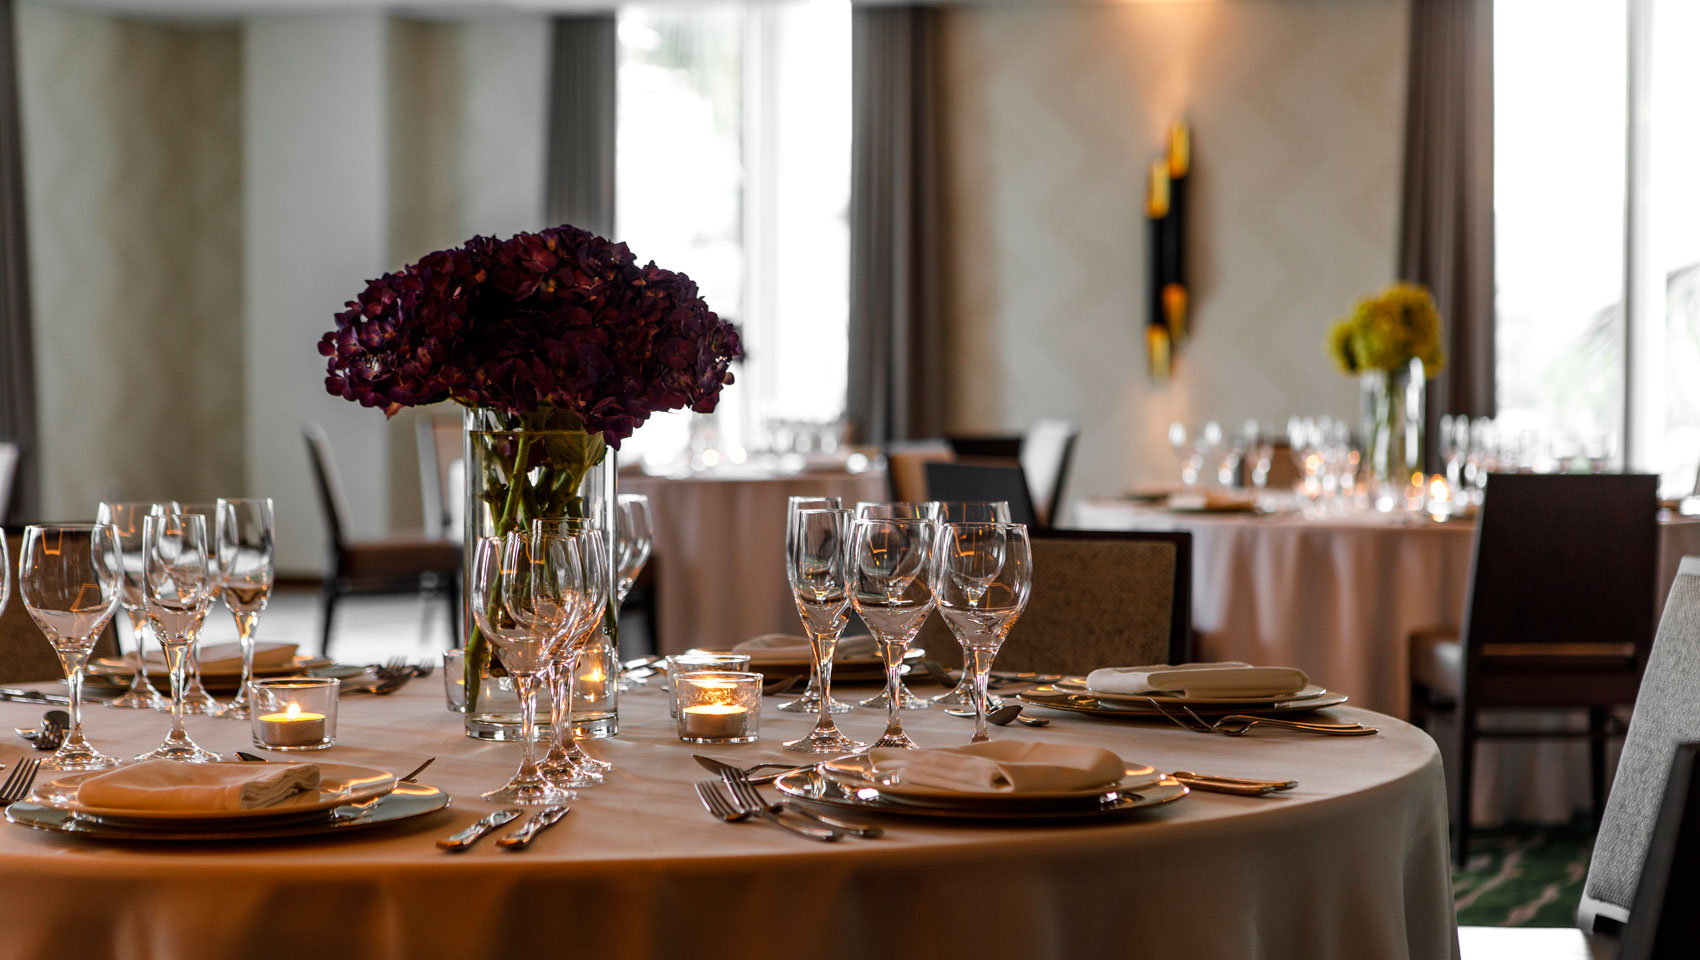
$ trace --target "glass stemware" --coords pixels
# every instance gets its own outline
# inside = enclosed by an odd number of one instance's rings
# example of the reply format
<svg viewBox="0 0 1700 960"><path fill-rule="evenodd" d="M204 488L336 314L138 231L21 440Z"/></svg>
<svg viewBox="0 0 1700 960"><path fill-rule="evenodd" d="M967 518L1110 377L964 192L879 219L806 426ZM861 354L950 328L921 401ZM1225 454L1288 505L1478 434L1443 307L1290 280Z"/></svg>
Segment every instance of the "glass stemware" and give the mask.
<svg viewBox="0 0 1700 960"><path fill-rule="evenodd" d="M930 521L938 521L943 505L938 501L916 502L864 502L857 503L855 520L872 519L914 519ZM912 710L931 708L931 701L917 696L910 690L900 676L896 688L899 709ZM857 705L882 710L887 708L890 702L891 688L889 684L880 693L872 697L859 701Z"/></svg>
<svg viewBox="0 0 1700 960"><path fill-rule="evenodd" d="M122 566L121 604L127 615L131 628L136 666L130 685L124 695L108 702L106 706L115 708L167 710L170 704L154 687L148 677L145 644L148 628L143 605L143 517L167 512L165 505L153 503L102 502L98 507L97 522L111 525L116 531Z"/></svg>
<svg viewBox="0 0 1700 960"><path fill-rule="evenodd" d="M939 525L928 519L860 519L854 523L850 581L852 604L877 641L886 666L888 726L873 746L914 749L917 745L903 732L900 716L901 668L905 652L935 604L933 585L933 551Z"/></svg>
<svg viewBox="0 0 1700 960"><path fill-rule="evenodd" d="M641 494L620 494L616 500L615 521L616 596L614 606L616 619L632 587L647 563L652 551L652 520L648 496ZM628 690L643 684L646 680L634 680L622 674L619 683L620 690Z"/></svg>
<svg viewBox="0 0 1700 960"><path fill-rule="evenodd" d="M19 564L19 591L28 613L49 640L66 673L70 703L70 729L60 748L44 765L58 770L97 770L117 766L118 760L97 750L84 738L80 711L84 667L101 631L119 608L123 575L115 528L99 524L47 524L26 526Z"/></svg>
<svg viewBox="0 0 1700 960"><path fill-rule="evenodd" d="M10 595L10 584L9 575L10 563L6 537L3 528L0 528L0 612L3 612Z"/></svg>
<svg viewBox="0 0 1700 960"><path fill-rule="evenodd" d="M192 762L211 762L222 758L198 745L184 731L188 657L212 603L214 587L209 568L205 517L189 514L144 517L144 609L164 651L170 672L172 700L172 728L160 746L137 760L166 759Z"/></svg>
<svg viewBox="0 0 1700 960"><path fill-rule="evenodd" d="M513 532L501 537L483 537L477 541L468 589L476 623L493 644L515 685L521 712L521 760L518 770L505 785L481 795L486 801L524 805L558 803L577 796L547 780L535 760L536 718L540 676L565 632L565 624L582 588L581 572L562 552L543 549L527 534Z"/></svg>
<svg viewBox="0 0 1700 960"><path fill-rule="evenodd" d="M221 573L223 602L234 618L238 632L242 656L242 671L238 693L225 709L224 715L236 719L247 719L250 707L255 636L259 615L267 606L274 579L275 532L273 506L270 499L221 499L217 500L216 543L217 566Z"/></svg>
<svg viewBox="0 0 1700 960"><path fill-rule="evenodd" d="M537 549L558 552L563 562L576 568L581 586L576 603L561 627L561 639L551 656L548 679L551 691L553 744L541 764L542 773L557 787L584 786L600 783L613 765L590 756L576 742L573 719L579 658L601 630L608 599L608 550L603 533L584 520L539 520L533 522L532 535Z"/></svg>
<svg viewBox="0 0 1700 960"><path fill-rule="evenodd" d="M197 503L186 504L170 503L171 513L201 516L205 522L208 560L209 607L218 601L223 581L214 540L218 521L217 504ZM196 640L188 650L187 671L187 684L184 709L190 715L222 716L226 709L225 705L210 695L203 685L200 669L200 656L201 638L197 632Z"/></svg>
<svg viewBox="0 0 1700 960"><path fill-rule="evenodd" d="M1007 501L941 502L940 523L1010 523L1010 515ZM930 698L933 703L956 709L972 708L974 704L974 691L972 671L969 667L972 660L967 644L959 642L963 668L958 682L950 691ZM1002 699L994 695L989 698L988 709L994 710L1003 705Z"/></svg>
<svg viewBox="0 0 1700 960"><path fill-rule="evenodd" d="M852 513L842 509L802 510L796 513L793 543L788 559L788 575L804 629L810 640L822 701L829 703L833 652L849 620ZM867 746L842 734L835 726L832 709L819 710L817 724L807 736L784 744L785 750L815 754L841 754L861 751Z"/></svg>
<svg viewBox="0 0 1700 960"><path fill-rule="evenodd" d="M947 625L967 649L974 678L975 730L970 742L986 741L987 685L991 663L1026 604L1031 590L1032 566L1026 524L946 524L936 553L938 569L936 581L937 605Z"/></svg>
<svg viewBox="0 0 1700 960"><path fill-rule="evenodd" d="M796 532L797 514L803 510L840 509L843 505L840 497L804 497L794 496L789 498L787 508L786 557L788 578L792 578L793 548ZM796 699L780 704L776 709L786 712L819 713L821 708L820 675L817 666L811 665L810 679L802 695ZM847 713L853 708L850 704L835 700L830 700L830 711L835 714Z"/></svg>

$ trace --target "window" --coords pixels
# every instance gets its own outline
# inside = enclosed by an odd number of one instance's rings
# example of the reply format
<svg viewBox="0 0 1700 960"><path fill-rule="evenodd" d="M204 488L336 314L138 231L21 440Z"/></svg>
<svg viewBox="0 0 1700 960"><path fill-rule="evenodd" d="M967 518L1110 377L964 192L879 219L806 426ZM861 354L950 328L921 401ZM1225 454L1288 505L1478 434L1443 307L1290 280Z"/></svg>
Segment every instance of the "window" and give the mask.
<svg viewBox="0 0 1700 960"><path fill-rule="evenodd" d="M762 447L769 423L776 420L832 421L843 415L847 372L850 146L850 6L846 0L786 3L710 3L624 6L620 10L616 163L616 234L640 257L690 274L717 312L739 324L747 355L713 419L683 413L660 415L640 429L624 449L657 466L678 460L694 441L738 458L743 450Z"/></svg>

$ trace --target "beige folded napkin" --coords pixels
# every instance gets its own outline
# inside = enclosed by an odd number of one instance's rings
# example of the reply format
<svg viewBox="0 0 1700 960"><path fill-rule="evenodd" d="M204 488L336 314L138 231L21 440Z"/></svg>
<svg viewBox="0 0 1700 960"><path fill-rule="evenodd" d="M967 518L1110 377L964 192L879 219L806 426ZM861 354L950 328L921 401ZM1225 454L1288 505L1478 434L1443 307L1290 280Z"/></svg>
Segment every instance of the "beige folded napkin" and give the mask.
<svg viewBox="0 0 1700 960"><path fill-rule="evenodd" d="M1171 494L1166 501L1170 509L1189 511L1221 511L1250 510L1256 506L1256 494L1221 491L1206 491L1204 492L1184 492Z"/></svg>
<svg viewBox="0 0 1700 960"><path fill-rule="evenodd" d="M239 674L242 666L240 643L228 642L203 646L200 651L200 668L203 674ZM254 652L254 664L256 668L269 668L286 666L293 662L298 646L292 643L256 642ZM166 663L163 652L156 649L148 651L147 658L150 670L164 670Z"/></svg>
<svg viewBox="0 0 1700 960"><path fill-rule="evenodd" d="M1030 741L999 740L958 747L911 750L881 748L870 751L871 769L876 781L941 788L968 793L996 794L1083 789L1112 785L1124 779L1126 764L1116 754L1098 747Z"/></svg>
<svg viewBox="0 0 1700 960"><path fill-rule="evenodd" d="M804 636L781 634L767 634L744 641L732 647L735 652L751 654L752 660L792 658L806 659L813 656L810 642ZM876 656L878 652L874 637L867 635L842 637L835 648L834 659L847 658L862 658Z"/></svg>
<svg viewBox="0 0 1700 960"><path fill-rule="evenodd" d="M1287 667L1261 667L1238 662L1222 662L1097 669L1088 674L1087 685L1089 692L1130 695L1162 693L1191 697L1212 697L1275 698L1289 696L1303 690L1310 682L1304 671Z"/></svg>
<svg viewBox="0 0 1700 960"><path fill-rule="evenodd" d="M166 760L150 760L90 776L78 785L78 802L93 807L134 810L232 811L276 806L319 786L320 768L313 764L279 763L188 763Z"/></svg>

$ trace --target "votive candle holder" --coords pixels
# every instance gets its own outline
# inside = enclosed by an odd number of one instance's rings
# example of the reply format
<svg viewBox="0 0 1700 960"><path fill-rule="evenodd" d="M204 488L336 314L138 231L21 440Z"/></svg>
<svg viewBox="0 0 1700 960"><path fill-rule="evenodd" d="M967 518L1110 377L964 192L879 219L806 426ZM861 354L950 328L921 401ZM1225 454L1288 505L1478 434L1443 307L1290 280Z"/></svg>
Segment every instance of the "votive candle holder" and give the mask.
<svg viewBox="0 0 1700 960"><path fill-rule="evenodd" d="M700 671L672 675L670 680L678 707L676 727L679 738L684 742L722 744L751 742L758 739L763 677L760 673L725 671Z"/></svg>

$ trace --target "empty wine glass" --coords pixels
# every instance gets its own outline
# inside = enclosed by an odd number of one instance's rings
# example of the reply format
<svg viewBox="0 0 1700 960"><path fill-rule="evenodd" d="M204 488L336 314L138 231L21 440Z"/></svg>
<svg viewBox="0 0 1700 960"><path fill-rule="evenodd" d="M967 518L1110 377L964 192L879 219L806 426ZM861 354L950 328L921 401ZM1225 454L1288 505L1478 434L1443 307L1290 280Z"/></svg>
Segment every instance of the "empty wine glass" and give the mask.
<svg viewBox="0 0 1700 960"><path fill-rule="evenodd" d="M1260 491L1266 489L1270 470L1272 466L1274 451L1273 436L1267 431L1263 430L1256 419L1248 419L1242 429L1248 444L1248 452L1252 460L1251 483Z"/></svg>
<svg viewBox="0 0 1700 960"><path fill-rule="evenodd" d="M941 504L933 501L915 502L878 502L862 501L857 503L855 510L855 519L918 519L937 520Z"/></svg>
<svg viewBox="0 0 1700 960"><path fill-rule="evenodd" d="M19 590L26 609L50 642L66 673L70 703L70 731L46 766L61 770L97 770L117 766L118 760L95 749L83 736L80 711L84 666L102 630L120 605L123 576L116 531L108 524L46 524L26 526L19 564Z"/></svg>
<svg viewBox="0 0 1700 960"><path fill-rule="evenodd" d="M121 604L130 621L136 665L129 688L124 695L108 702L107 706L116 708L169 710L169 703L153 686L148 678L145 645L148 628L143 606L143 518L150 514L167 512L166 505L154 503L101 502L97 512L97 522L111 525L116 532L122 565Z"/></svg>
<svg viewBox="0 0 1700 960"><path fill-rule="evenodd" d="M1181 421L1174 421L1168 426L1167 437L1170 448L1178 463L1181 481L1185 486L1190 487L1196 483L1198 478L1197 471L1192 461L1192 452L1188 442L1188 431Z"/></svg>
<svg viewBox="0 0 1700 960"><path fill-rule="evenodd" d="M900 719L901 666L907 649L935 604L933 588L933 551L939 525L928 519L907 518L901 519L860 519L854 523L850 579L852 604L878 642L885 665L888 726L873 747L914 748L918 745L904 733Z"/></svg>
<svg viewBox="0 0 1700 960"><path fill-rule="evenodd" d="M554 562L576 568L580 585L576 602L562 626L562 637L552 653L547 675L551 693L552 747L540 765L545 777L558 787L585 786L602 782L604 773L612 765L590 756L578 746L572 721L580 656L601 631L609 597L608 554L605 536L587 520L535 520L532 526L532 537L536 550L560 554Z"/></svg>
<svg viewBox="0 0 1700 960"><path fill-rule="evenodd" d="M616 500L615 521L615 534L616 586L615 613L616 619L628 595L650 557L652 548L652 520L648 496L641 494L620 494ZM628 690L643 684L646 680L633 680L622 673L619 682L620 690Z"/></svg>
<svg viewBox="0 0 1700 960"><path fill-rule="evenodd" d="M576 796L546 779L535 760L536 716L540 675L549 664L554 650L564 637L582 588L582 572L563 550L540 549L529 535L515 532L501 537L481 537L476 544L468 589L477 625L491 641L513 681L521 707L521 762L514 776L500 788L482 794L482 798L495 803L542 804L563 802Z"/></svg>
<svg viewBox="0 0 1700 960"><path fill-rule="evenodd" d="M3 528L0 528L0 612L3 612L6 604L9 599L10 587L9 573L10 565L6 536Z"/></svg>
<svg viewBox="0 0 1700 960"><path fill-rule="evenodd" d="M829 702L833 652L849 620L852 513L844 509L802 510L795 515L795 534L788 564L791 587L805 631L810 640L816 672L820 679L820 697ZM815 728L805 737L783 744L787 751L816 754L844 754L864 750L866 745L845 736L835 727L832 710L820 710Z"/></svg>
<svg viewBox="0 0 1700 960"><path fill-rule="evenodd" d="M1009 523L1011 518L1007 501L941 502L940 519L941 523ZM932 702L951 708L972 708L974 701L972 672L969 668L971 656L967 646L959 642L963 668L957 685L946 693L932 697ZM992 695L987 709L995 709L1002 705L1002 699Z"/></svg>
<svg viewBox="0 0 1700 960"><path fill-rule="evenodd" d="M842 508L842 499L837 497L806 497L794 496L789 498L787 507L786 558L788 579L792 577L793 551L798 513L803 510L838 509ZM787 712L819 713L822 700L819 670L812 665L810 679L802 695L795 699L779 705L776 709ZM830 704L830 711L835 714L846 713L853 709L850 704L832 700Z"/></svg>
<svg viewBox="0 0 1700 960"><path fill-rule="evenodd" d="M202 517L206 528L208 563L209 607L218 601L223 582L214 539L218 521L217 503L197 503L181 504L173 502L169 505L172 513ZM201 637L197 634L195 641L188 650L187 681L184 710L190 715L223 716L227 706L210 695L203 685L200 668Z"/></svg>
<svg viewBox="0 0 1700 960"><path fill-rule="evenodd" d="M937 603L945 622L969 651L974 680L975 730L970 742L982 742L986 739L987 685L991 663L1027 603L1032 583L1032 564L1026 524L946 524L938 550L936 589Z"/></svg>
<svg viewBox="0 0 1700 960"><path fill-rule="evenodd" d="M222 758L198 745L184 731L188 657L212 603L214 591L207 551L207 527L204 516L189 514L144 517L144 607L155 634L165 652L171 679L172 707L172 728L160 746L137 760L164 759L208 763Z"/></svg>
<svg viewBox="0 0 1700 960"><path fill-rule="evenodd" d="M217 501L216 543L217 567L222 573L222 595L224 603L235 619L242 655L242 672L237 695L226 708L223 715L237 719L247 719L250 705L255 636L259 615L267 606L274 579L275 536L273 507L271 499L221 499Z"/></svg>

